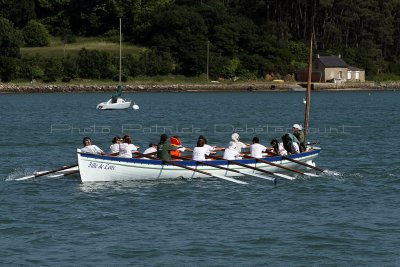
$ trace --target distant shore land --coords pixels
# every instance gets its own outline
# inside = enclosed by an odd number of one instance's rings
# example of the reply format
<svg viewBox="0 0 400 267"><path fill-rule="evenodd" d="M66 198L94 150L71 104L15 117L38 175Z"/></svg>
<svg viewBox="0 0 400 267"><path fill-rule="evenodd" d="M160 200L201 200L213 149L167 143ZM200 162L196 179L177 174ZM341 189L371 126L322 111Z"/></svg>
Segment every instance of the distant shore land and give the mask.
<svg viewBox="0 0 400 267"><path fill-rule="evenodd" d="M261 91L269 91L273 92L286 91L303 91L307 88L307 83L301 82L242 82L238 83L234 82L221 82L199 83L176 83L178 84L156 82L152 83L147 82L142 84L138 82L132 83L123 83L124 92L214 92ZM75 84L37 84L33 83L28 85L7 83L0 83L0 93L49 93L72 92L82 93L93 92L114 92L118 84L106 85L97 84L95 85L73 83ZM377 82L349 83L312 83L311 89L315 91L351 91L374 90L400 90L400 82Z"/></svg>

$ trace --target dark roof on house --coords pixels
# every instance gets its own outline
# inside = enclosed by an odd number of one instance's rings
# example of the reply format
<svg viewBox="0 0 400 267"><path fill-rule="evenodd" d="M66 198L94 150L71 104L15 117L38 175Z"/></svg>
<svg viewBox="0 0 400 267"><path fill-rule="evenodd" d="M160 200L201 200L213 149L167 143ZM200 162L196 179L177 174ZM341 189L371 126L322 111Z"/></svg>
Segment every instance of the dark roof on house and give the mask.
<svg viewBox="0 0 400 267"><path fill-rule="evenodd" d="M348 67L348 65L344 60L337 56L321 56L316 59L316 60L320 61L320 63L326 67Z"/></svg>

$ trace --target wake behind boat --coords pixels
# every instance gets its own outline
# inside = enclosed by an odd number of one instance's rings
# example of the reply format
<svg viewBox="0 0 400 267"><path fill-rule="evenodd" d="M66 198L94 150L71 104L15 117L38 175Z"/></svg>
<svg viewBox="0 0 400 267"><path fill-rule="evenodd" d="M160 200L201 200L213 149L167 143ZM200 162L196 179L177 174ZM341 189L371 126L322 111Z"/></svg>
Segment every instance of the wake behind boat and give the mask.
<svg viewBox="0 0 400 267"><path fill-rule="evenodd" d="M191 179L192 178L203 178L212 176L216 178L246 176L252 174L259 175L266 173L252 169L252 167L275 174L284 171L284 169L261 162L256 159L244 159L231 161L223 160L212 160L206 161L207 165L199 164L199 162L193 160L171 161L164 161L159 159L137 158L125 158L83 153L77 148L77 155L80 175L82 182L95 182L112 181L135 180L151 180L181 178ZM288 167L302 167L297 163L290 160L292 160L308 164L314 166L313 160L317 157L320 152L320 148L314 148L304 153L290 155L286 157L276 156L262 158L261 160L270 162ZM238 170L239 172L229 171L231 170ZM243 169L248 173L242 173Z"/></svg>

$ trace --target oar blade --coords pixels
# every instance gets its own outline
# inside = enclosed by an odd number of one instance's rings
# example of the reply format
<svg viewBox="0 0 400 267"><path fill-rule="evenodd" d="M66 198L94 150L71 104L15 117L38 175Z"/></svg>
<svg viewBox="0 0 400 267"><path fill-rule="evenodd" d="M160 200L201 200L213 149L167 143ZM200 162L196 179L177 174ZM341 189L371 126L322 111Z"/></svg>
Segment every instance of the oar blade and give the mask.
<svg viewBox="0 0 400 267"><path fill-rule="evenodd" d="M30 179L35 177L35 175L32 175L28 176L17 178L14 180L18 181Z"/></svg>
<svg viewBox="0 0 400 267"><path fill-rule="evenodd" d="M241 171L241 173L245 175L259 178L275 182L276 178L274 178L262 175L250 173Z"/></svg>
<svg viewBox="0 0 400 267"><path fill-rule="evenodd" d="M320 175L312 173L305 172L304 175L312 177L320 177Z"/></svg>
<svg viewBox="0 0 400 267"><path fill-rule="evenodd" d="M211 176L217 178L222 179L236 183L241 184L247 184L249 183L232 178L220 175L212 174L211 175Z"/></svg>
<svg viewBox="0 0 400 267"><path fill-rule="evenodd" d="M291 180L295 180L297 178L290 176L280 173L274 173L274 175L285 179Z"/></svg>

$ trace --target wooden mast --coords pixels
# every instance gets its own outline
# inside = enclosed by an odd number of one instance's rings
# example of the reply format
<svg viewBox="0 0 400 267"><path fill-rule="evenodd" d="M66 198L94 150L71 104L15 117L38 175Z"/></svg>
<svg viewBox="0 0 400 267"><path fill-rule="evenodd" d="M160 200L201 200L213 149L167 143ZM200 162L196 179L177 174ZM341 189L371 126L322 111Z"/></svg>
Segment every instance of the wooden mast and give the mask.
<svg viewBox="0 0 400 267"><path fill-rule="evenodd" d="M305 143L307 143L307 139L309 123L309 119L310 101L311 84L312 70L312 53L313 35L314 35L312 32L310 40L309 63L308 72L308 78L306 96L305 116L304 125L304 137Z"/></svg>

